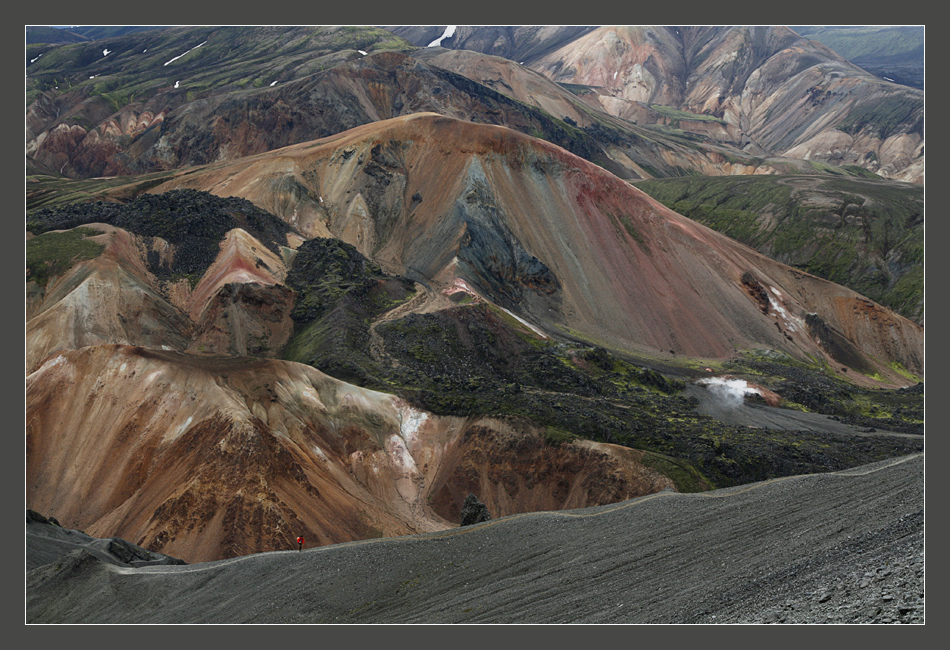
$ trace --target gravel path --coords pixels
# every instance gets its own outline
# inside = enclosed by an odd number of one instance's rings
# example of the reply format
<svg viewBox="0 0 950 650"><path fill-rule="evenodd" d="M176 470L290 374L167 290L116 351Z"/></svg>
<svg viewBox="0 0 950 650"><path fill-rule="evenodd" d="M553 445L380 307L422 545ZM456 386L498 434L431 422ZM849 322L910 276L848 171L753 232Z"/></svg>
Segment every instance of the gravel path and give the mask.
<svg viewBox="0 0 950 650"><path fill-rule="evenodd" d="M924 457L917 454L841 472L791 477L699 494L660 493L617 504L582 510L516 515L451 531L257 555L196 565L127 567L105 562L80 547L27 573L27 622L132 623L721 623L924 623ZM44 543L27 529L27 547Z"/></svg>

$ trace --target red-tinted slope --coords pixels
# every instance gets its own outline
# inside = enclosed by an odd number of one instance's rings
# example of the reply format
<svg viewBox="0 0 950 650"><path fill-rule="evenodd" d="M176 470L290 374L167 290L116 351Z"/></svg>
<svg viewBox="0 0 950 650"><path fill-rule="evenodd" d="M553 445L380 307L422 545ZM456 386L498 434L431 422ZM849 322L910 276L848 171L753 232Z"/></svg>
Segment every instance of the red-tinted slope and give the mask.
<svg viewBox="0 0 950 650"><path fill-rule="evenodd" d="M265 359L196 356L129 346L100 345L54 355L26 378L26 501L29 508L55 516L64 525L103 537L116 535L147 548L195 562L296 547L295 538L302 534L310 546L444 529L457 524L458 509L468 490L487 485L485 500L495 517L540 508L553 509L604 504L673 487L669 479L640 464L641 452L597 443L573 443L549 448L540 431L527 424L494 419L438 417L413 408L395 396L354 387L301 364Z"/></svg>
<svg viewBox="0 0 950 650"><path fill-rule="evenodd" d="M834 368L848 367L898 383L907 383L890 365L895 362L919 375L923 369L923 328L868 301L858 294L773 261L666 208L604 170L553 145L504 128L474 124L431 114L419 114L363 126L333 137L227 163L215 164L179 175L153 191L185 187L244 197L278 214L311 235L338 236L394 272L417 274L428 282L448 286L461 277L479 293L543 327L567 330L607 346L645 354L724 358L742 349L763 347L781 350L803 359L825 358Z"/></svg>

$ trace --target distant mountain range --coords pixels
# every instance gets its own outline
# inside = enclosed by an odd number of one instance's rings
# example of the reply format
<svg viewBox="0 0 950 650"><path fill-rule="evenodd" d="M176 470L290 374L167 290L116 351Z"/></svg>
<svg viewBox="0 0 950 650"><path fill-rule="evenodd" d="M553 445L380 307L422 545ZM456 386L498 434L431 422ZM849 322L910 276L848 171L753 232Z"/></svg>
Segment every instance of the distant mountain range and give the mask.
<svg viewBox="0 0 950 650"><path fill-rule="evenodd" d="M845 58L873 74L891 81L923 90L924 86L924 53L925 27L920 26L793 26L792 29L803 36L823 43Z"/></svg>
<svg viewBox="0 0 950 650"><path fill-rule="evenodd" d="M370 121L421 110L433 110L482 122L508 125L549 139L630 178L664 177L696 172L717 174L781 169L790 163L772 163L771 157L862 168L890 178L920 182L923 168L922 92L875 78L820 45L784 28L505 28L460 28L454 39L488 51L532 52L531 67L562 87L535 81L529 93L510 91L492 81L516 74L469 70L470 78L451 80L433 72L390 97L375 97L351 106L308 88L315 74L358 76L371 83L374 72L358 71L361 55L385 51L430 56L430 47L419 49L397 34L412 36L420 43L430 36L405 28L227 28L193 27L142 31L76 45L35 44L27 46L28 164L76 178L174 167L209 152L181 141L174 129L186 129L189 138L209 138L213 148L223 125L208 112L238 110L249 117L247 128L277 131L266 140L248 137L254 152L290 144L286 123L293 122L293 138L320 137ZM572 109L555 114L526 110L522 104L565 108L564 88L576 94ZM231 152L210 150L213 155L229 157L249 153L248 144ZM403 62L405 81L424 71ZM357 70L331 69L348 60ZM462 60L443 59L443 65L462 66ZM577 67L578 56L593 62ZM159 124L164 139L155 140Z"/></svg>

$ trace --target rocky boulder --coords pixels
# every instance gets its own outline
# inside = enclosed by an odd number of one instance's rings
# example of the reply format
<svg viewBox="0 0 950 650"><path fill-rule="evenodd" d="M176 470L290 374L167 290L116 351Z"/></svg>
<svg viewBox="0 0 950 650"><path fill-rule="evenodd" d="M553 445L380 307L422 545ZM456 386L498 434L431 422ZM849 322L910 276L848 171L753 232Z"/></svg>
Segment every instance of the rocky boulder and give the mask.
<svg viewBox="0 0 950 650"><path fill-rule="evenodd" d="M461 518L460 525L465 526L483 522L491 519L487 506L483 503L473 494L469 493L464 502L461 512Z"/></svg>

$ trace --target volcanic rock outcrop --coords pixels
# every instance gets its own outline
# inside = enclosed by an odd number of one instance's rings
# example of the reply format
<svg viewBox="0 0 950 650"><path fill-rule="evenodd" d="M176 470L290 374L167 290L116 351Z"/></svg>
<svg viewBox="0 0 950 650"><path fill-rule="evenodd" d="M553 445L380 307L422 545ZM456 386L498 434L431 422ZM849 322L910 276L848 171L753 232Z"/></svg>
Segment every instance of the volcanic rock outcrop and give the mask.
<svg viewBox="0 0 950 650"><path fill-rule="evenodd" d="M462 508L460 525L464 526L491 520L487 507L474 494L469 493L464 502Z"/></svg>

